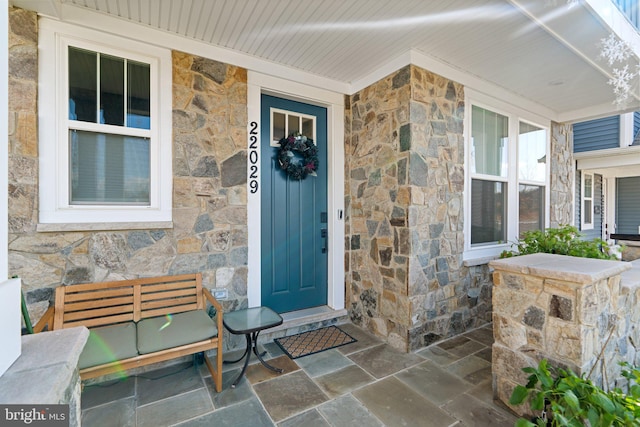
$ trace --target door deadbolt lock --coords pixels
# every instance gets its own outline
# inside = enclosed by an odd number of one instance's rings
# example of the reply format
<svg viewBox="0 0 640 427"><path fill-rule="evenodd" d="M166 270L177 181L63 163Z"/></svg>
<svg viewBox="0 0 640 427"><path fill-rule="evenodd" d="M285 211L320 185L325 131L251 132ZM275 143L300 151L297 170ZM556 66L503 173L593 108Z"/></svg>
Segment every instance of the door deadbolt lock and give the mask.
<svg viewBox="0 0 640 427"><path fill-rule="evenodd" d="M322 254L323 253L327 253L328 247L327 248L328 234L327 229L321 229L321 237L323 240Z"/></svg>

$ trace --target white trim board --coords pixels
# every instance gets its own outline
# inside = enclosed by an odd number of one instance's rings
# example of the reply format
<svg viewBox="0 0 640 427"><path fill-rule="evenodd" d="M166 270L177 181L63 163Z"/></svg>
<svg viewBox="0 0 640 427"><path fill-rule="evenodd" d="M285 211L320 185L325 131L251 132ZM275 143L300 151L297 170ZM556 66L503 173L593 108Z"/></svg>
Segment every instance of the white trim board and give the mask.
<svg viewBox="0 0 640 427"><path fill-rule="evenodd" d="M255 72L249 70L248 75L247 105L248 109L248 123L260 123L261 113L261 94L268 94L316 105L327 108L328 180L328 230L329 234L328 245L328 292L327 305L334 310L340 310L345 308L344 251L344 237L345 233L344 216L344 96L337 93ZM248 231L248 285L247 294L249 307L261 306L261 207L260 192L252 193L248 189L247 193ZM258 134L258 156L264 155L260 151L260 137ZM260 175L257 180L260 186Z"/></svg>

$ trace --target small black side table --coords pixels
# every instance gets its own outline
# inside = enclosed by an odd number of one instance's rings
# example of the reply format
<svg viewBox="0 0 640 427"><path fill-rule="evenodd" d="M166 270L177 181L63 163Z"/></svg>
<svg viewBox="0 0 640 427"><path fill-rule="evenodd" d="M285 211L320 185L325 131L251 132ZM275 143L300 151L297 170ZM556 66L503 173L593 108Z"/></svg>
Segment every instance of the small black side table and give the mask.
<svg viewBox="0 0 640 427"><path fill-rule="evenodd" d="M283 324L283 319L278 313L267 307L256 307L254 308L244 309L226 313L224 314L223 321L224 326L233 334L244 334L246 338L246 348L244 353L239 359L231 361L226 361L223 363L236 363L246 357L242 371L231 387L235 388L245 373L247 368L252 350L262 365L275 372L281 373L282 369L274 367L265 362L262 357L266 352L259 353L257 347L257 341L259 333L263 330Z"/></svg>

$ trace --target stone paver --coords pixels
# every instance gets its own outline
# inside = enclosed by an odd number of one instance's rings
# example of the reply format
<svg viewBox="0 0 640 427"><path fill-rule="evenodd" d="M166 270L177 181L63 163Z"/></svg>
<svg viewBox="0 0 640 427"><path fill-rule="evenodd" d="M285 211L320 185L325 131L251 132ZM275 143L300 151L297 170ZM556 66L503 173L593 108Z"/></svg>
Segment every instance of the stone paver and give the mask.
<svg viewBox="0 0 640 427"><path fill-rule="evenodd" d="M172 366L145 374L137 378L137 390L138 404L143 405L190 391L202 388L204 385L202 378L198 375L194 375L195 371L191 364L182 364L180 365Z"/></svg>
<svg viewBox="0 0 640 427"><path fill-rule="evenodd" d="M342 397L332 400L320 406L319 411L329 423L331 425L336 427L345 426L352 426L357 425L371 427L383 427L384 425L361 403L352 396L342 396Z"/></svg>
<svg viewBox="0 0 640 427"><path fill-rule="evenodd" d="M360 367L354 364L328 374L314 378L314 379L329 397L334 397L339 396L361 387L374 381L376 379Z"/></svg>
<svg viewBox="0 0 640 427"><path fill-rule="evenodd" d="M278 424L278 427L331 427L331 424L315 409L313 409L298 415L292 417Z"/></svg>
<svg viewBox="0 0 640 427"><path fill-rule="evenodd" d="M359 400L378 418L387 426L393 427L398 426L448 427L457 421L436 405L394 377L389 377L354 392L353 395Z"/></svg>
<svg viewBox="0 0 640 427"><path fill-rule="evenodd" d="M503 405L494 402L491 378L489 328L481 328L459 337L438 343L414 353L402 353L355 326L348 324L340 327L360 341L332 350L295 360L282 355L273 343L266 343L271 363L285 368L285 374L273 374L258 363L251 364L246 376L234 390L229 387L240 371L238 364L224 367L222 393L215 392L208 370L200 366L196 369L189 364L176 365L130 377L120 382L111 382L86 386L82 396L82 421L84 427L119 426L129 427L158 426L176 426L287 427L398 426L402 425L437 426L512 426L517 418Z"/></svg>
<svg viewBox="0 0 640 427"><path fill-rule="evenodd" d="M178 425L181 427L207 427L211 426L222 427L226 426L231 427L268 427L273 426L273 423L256 398L249 400L193 419Z"/></svg>
<svg viewBox="0 0 640 427"><path fill-rule="evenodd" d="M336 370L353 364L353 362L335 349L330 350L296 359L296 363L305 370L306 373L312 378L332 372Z"/></svg>
<svg viewBox="0 0 640 427"><path fill-rule="evenodd" d="M403 353L386 344L380 345L351 355L348 357L376 378L382 378L419 363L424 359L412 353Z"/></svg>
<svg viewBox="0 0 640 427"><path fill-rule="evenodd" d="M203 388L198 390L192 391L173 397L157 401L150 404L138 407L137 412L137 427L153 427L173 425L185 420L209 413L213 410L213 406L206 390Z"/></svg>
<svg viewBox="0 0 640 427"><path fill-rule="evenodd" d="M476 399L467 395L463 395L458 397L443 407L445 410L457 419L461 420L464 425L472 426L476 425L500 427L513 427L517 419L516 417L504 411L488 406Z"/></svg>
<svg viewBox="0 0 640 427"><path fill-rule="evenodd" d="M110 427L114 426L125 427L136 427L136 404L134 396L126 399L117 400L110 403L83 411L82 418L82 425L97 427Z"/></svg>
<svg viewBox="0 0 640 427"><path fill-rule="evenodd" d="M463 380L442 368L429 361L416 366L396 374L396 377L431 401L437 404L445 403L463 393L469 388L469 384Z"/></svg>
<svg viewBox="0 0 640 427"><path fill-rule="evenodd" d="M485 360L476 356L472 355L464 358L454 363L447 368L448 371L474 384L478 384L484 380L491 378L491 364Z"/></svg>
<svg viewBox="0 0 640 427"><path fill-rule="evenodd" d="M279 377L267 382L263 382L255 385L254 390L273 420L277 422L327 401L327 397L315 383L302 371L296 371L296 372Z"/></svg>
<svg viewBox="0 0 640 427"><path fill-rule="evenodd" d="M115 381L91 385L85 385L82 395L82 404L83 408L90 408L130 397L135 397L136 393L136 378L128 378L122 381Z"/></svg>

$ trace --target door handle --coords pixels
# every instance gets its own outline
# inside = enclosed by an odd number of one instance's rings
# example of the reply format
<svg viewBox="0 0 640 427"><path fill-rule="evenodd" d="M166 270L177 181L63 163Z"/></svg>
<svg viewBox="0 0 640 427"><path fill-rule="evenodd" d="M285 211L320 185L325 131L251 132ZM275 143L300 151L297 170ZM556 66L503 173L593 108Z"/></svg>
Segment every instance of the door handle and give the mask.
<svg viewBox="0 0 640 427"><path fill-rule="evenodd" d="M321 237L323 240L323 246L321 252L324 253L322 254L327 253L328 247L328 233L326 227L325 229L321 229Z"/></svg>

